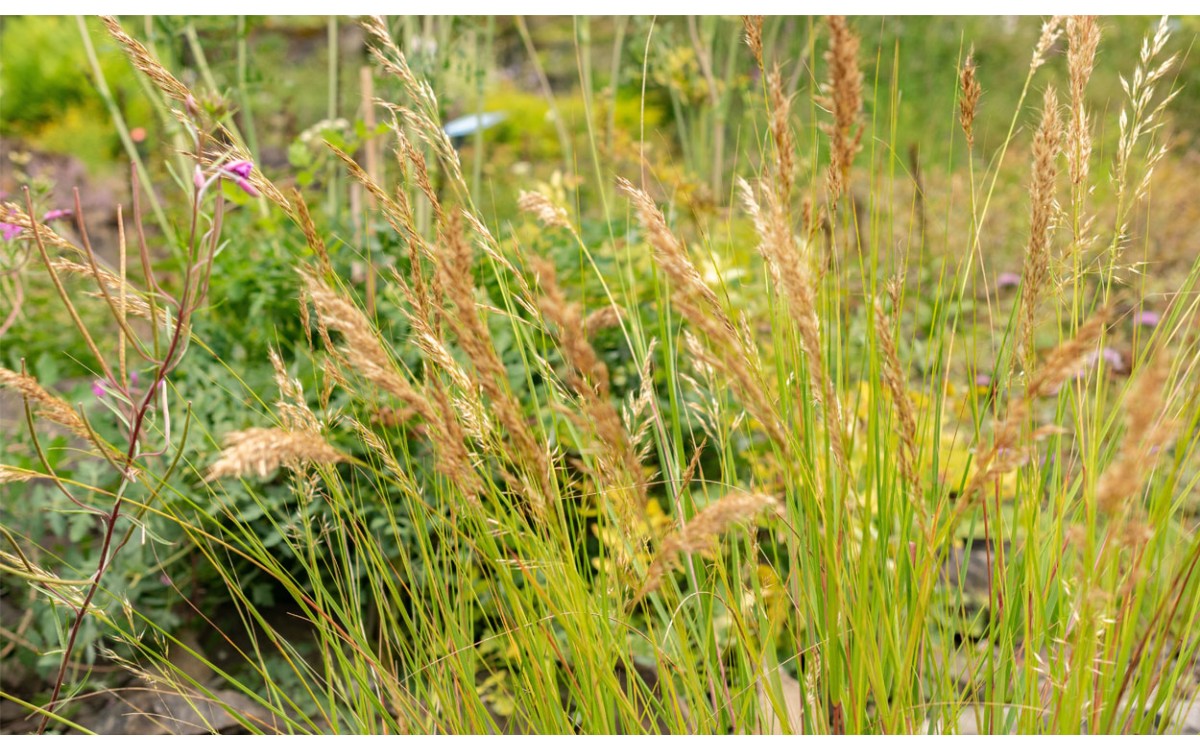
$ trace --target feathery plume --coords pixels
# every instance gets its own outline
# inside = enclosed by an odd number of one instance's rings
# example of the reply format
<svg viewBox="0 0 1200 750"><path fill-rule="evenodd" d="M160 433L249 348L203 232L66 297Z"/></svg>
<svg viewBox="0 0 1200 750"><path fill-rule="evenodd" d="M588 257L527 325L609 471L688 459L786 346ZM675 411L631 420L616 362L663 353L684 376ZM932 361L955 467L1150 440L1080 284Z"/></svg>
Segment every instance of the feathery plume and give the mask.
<svg viewBox="0 0 1200 750"><path fill-rule="evenodd" d="M960 109L960 122L966 137L968 149L972 149L974 144L974 137L973 124L977 114L979 101L982 93L982 89L977 77L977 67L972 50L968 55L962 69L960 78L961 90L959 103Z"/></svg>
<svg viewBox="0 0 1200 750"><path fill-rule="evenodd" d="M34 377L9 370L5 368L0 368L0 387L10 388L16 391L36 408L36 413L48 420L65 427L73 433L89 442L93 442L92 436L79 413L66 402L48 392Z"/></svg>
<svg viewBox="0 0 1200 750"><path fill-rule="evenodd" d="M309 268L301 271L308 295L315 307L322 327L338 331L343 336L344 345L337 350L347 363L365 379L403 402L424 418L431 419L432 411L428 402L407 379L402 376L385 351L371 323L360 309L332 288L316 273Z"/></svg>
<svg viewBox="0 0 1200 750"><path fill-rule="evenodd" d="M272 428L252 428L228 433L225 437L225 447L206 475L206 482L229 476L242 477L253 475L263 478L281 466L297 467L306 463L331 464L346 460L344 455L329 445L319 433Z"/></svg>
<svg viewBox="0 0 1200 750"><path fill-rule="evenodd" d="M786 208L775 193L764 189L765 210L759 205L749 184L739 178L739 188L746 208L753 221L760 240L758 249L765 261L775 283L783 292L788 301L788 310L795 322L807 362L812 391L824 406L826 425L835 459L840 467L845 468L845 450L840 409L835 389L826 370L821 342L816 290L805 256L797 246L787 215Z"/></svg>
<svg viewBox="0 0 1200 750"><path fill-rule="evenodd" d="M555 228L572 229L567 213L563 208L555 204L546 196L539 192L520 191L518 202L519 209L533 215L545 226L549 228Z"/></svg>
<svg viewBox="0 0 1200 750"><path fill-rule="evenodd" d="M658 547L656 555L648 570L645 582L635 601L658 588L664 576L677 567L680 555L707 552L715 548L719 536L737 524L752 520L766 510L777 507L777 501L769 495L737 491L729 494L704 508L680 528L667 536Z"/></svg>
<svg viewBox="0 0 1200 750"><path fill-rule="evenodd" d="M1166 396L1169 373L1169 362L1165 354L1160 353L1136 382L1125 405L1126 415L1126 429L1120 457L1102 472L1097 487L1097 499L1100 509L1111 514L1118 512L1124 501L1138 491L1174 437L1178 425L1166 416L1169 404Z"/></svg>
<svg viewBox="0 0 1200 750"><path fill-rule="evenodd" d="M768 76L768 87L771 101L770 126L776 153L776 184L780 199L780 203L786 206L790 205L796 170L795 161L796 147L790 121L791 100L784 92L783 76L777 65Z"/></svg>
<svg viewBox="0 0 1200 750"><path fill-rule="evenodd" d="M1087 179L1092 145L1089 121L1085 106L1085 90L1093 69L1100 36L1100 29L1094 16L1072 16L1067 21L1068 61L1071 95L1071 118L1067 131L1067 145L1066 150L1070 177L1073 185L1077 187L1082 186Z"/></svg>
<svg viewBox="0 0 1200 750"><path fill-rule="evenodd" d="M25 482L45 475L33 471L11 466L0 465L0 484L15 482Z"/></svg>
<svg viewBox="0 0 1200 750"><path fill-rule="evenodd" d="M1049 270L1051 237L1056 208L1055 193L1058 171L1056 162L1059 150L1061 129L1056 93L1053 87L1047 87L1044 96L1042 119L1033 146L1032 180L1030 185L1031 215L1030 238L1026 254L1022 283L1022 325L1021 346L1017 348L1025 356L1032 355L1032 335L1038 306Z"/></svg>
<svg viewBox="0 0 1200 750"><path fill-rule="evenodd" d="M863 126L858 124L863 102L863 77L858 65L859 39L850 28L844 16L829 16L826 21L830 31L830 46L824 57L829 66L828 81L823 87L819 103L833 114L833 122L821 126L831 139L831 161L828 172L829 193L835 199L845 192L853 159L861 145Z"/></svg>
<svg viewBox="0 0 1200 750"><path fill-rule="evenodd" d="M1080 326L1073 338L1061 344L1052 351L1027 383L1024 394L1010 406L1004 418L995 428L991 445L977 454L975 470L960 496L958 508L965 508L975 494L988 485L991 480L1020 466L1026 460L1025 452L1018 450L1018 439L1031 411L1031 406L1036 399L1055 394L1065 381L1076 374L1088 355L1093 352L1106 327L1110 312L1109 308L1102 308ZM1035 434L1044 434L1048 428L1042 428Z"/></svg>
<svg viewBox="0 0 1200 750"><path fill-rule="evenodd" d="M892 400L896 412L899 430L900 444L900 466L901 474L914 492L919 491L919 478L916 472L917 438L917 425L914 406L908 390L892 332L891 323L878 300L876 300L875 327L883 361L882 381Z"/></svg>
<svg viewBox="0 0 1200 750"><path fill-rule="evenodd" d="M744 38L754 57L760 69L763 70L763 41L762 36L764 16L747 15L742 17L745 34Z"/></svg>
<svg viewBox="0 0 1200 750"><path fill-rule="evenodd" d="M1039 38L1031 61L1030 72L1036 71L1045 61L1047 54L1062 34L1062 28L1063 16L1053 16L1043 24Z"/></svg>
<svg viewBox="0 0 1200 750"><path fill-rule="evenodd" d="M649 196L624 179L618 181L620 189L630 196L653 249L655 260L672 282L672 302L687 320L716 346L726 351L722 356L716 356L697 347L693 353L701 362L730 375L745 406L779 446L788 450L787 431L777 414L777 410L750 366L760 360L753 352L753 342L739 331L722 307L715 293L705 283L688 256L683 245L668 229L665 218Z"/></svg>

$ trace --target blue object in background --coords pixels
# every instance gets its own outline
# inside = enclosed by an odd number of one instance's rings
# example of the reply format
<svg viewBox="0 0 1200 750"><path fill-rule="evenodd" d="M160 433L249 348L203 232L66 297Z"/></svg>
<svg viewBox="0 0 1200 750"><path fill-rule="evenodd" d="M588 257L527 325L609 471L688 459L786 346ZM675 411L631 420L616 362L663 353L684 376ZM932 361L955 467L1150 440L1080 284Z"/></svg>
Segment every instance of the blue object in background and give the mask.
<svg viewBox="0 0 1200 750"><path fill-rule="evenodd" d="M472 114L457 118L445 124L444 131L452 140L458 140L475 133L492 127L507 118L505 112L485 112L477 114Z"/></svg>

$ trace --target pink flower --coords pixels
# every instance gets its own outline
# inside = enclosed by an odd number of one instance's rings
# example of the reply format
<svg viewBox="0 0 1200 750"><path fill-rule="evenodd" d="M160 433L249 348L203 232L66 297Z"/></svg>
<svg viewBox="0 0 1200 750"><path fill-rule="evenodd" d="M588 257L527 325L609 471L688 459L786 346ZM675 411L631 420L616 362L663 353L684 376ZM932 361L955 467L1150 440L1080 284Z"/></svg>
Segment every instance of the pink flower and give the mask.
<svg viewBox="0 0 1200 750"><path fill-rule="evenodd" d="M1156 327L1161 322L1161 317L1159 313L1148 310L1144 310L1137 316L1136 320L1139 325L1150 328Z"/></svg>
<svg viewBox="0 0 1200 750"><path fill-rule="evenodd" d="M55 209L46 213L43 217L43 222L48 222L69 217L73 215L73 210L69 209Z"/></svg>
<svg viewBox="0 0 1200 750"><path fill-rule="evenodd" d="M1013 272L1001 272L996 278L996 285L997 289L1002 290L1012 288L1019 286L1021 282L1021 275Z"/></svg>
<svg viewBox="0 0 1200 750"><path fill-rule="evenodd" d="M233 179L238 186L246 193L251 196L258 196L259 192L248 179L253 171L254 166L252 162L247 160L239 160L228 164L221 167L221 174L226 177Z"/></svg>
<svg viewBox="0 0 1200 750"><path fill-rule="evenodd" d="M247 160L239 160L226 165L223 170L233 175L244 179L249 177L253 169L253 163Z"/></svg>
<svg viewBox="0 0 1200 750"><path fill-rule="evenodd" d="M243 178L239 178L235 181L239 187L250 196L255 197L259 195L258 190L247 180Z"/></svg>
<svg viewBox="0 0 1200 750"><path fill-rule="evenodd" d="M91 391L98 398L103 398L107 392L104 382L100 380L94 380Z"/></svg>
<svg viewBox="0 0 1200 750"><path fill-rule="evenodd" d="M2 234L4 241L10 241L22 232L23 228L14 224L4 222L0 222L0 234Z"/></svg>

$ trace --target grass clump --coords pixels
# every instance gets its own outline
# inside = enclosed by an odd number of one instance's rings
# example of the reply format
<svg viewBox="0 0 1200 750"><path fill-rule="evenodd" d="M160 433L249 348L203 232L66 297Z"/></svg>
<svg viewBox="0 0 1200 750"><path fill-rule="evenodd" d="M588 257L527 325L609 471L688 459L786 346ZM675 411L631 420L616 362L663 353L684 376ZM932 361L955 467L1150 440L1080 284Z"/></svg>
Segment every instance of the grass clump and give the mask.
<svg viewBox="0 0 1200 750"><path fill-rule="evenodd" d="M971 721L984 732L1177 732L1181 708L1195 700L1200 594L1196 491L1195 261L1177 278L1132 280L1129 253L1155 250L1131 219L1145 210L1164 151L1171 38L1165 19L1148 36L1125 93L1115 154L1106 150L1087 93L1093 70L1104 63L1102 20L1057 17L1044 23L1002 141L978 132L994 81L973 50L943 76L958 100L945 113L949 140L962 138L967 164L923 171L897 140L901 93L882 53L870 70L863 21L808 23L811 77L787 78L775 20L671 27L692 43L675 57L708 72L696 111L679 110L680 133L711 128L685 149L713 204L672 192L667 161L637 138L635 170L613 174L584 34L577 28L586 132L565 134L576 159L514 187L467 166L478 153L446 136L438 89L415 71L387 18L362 21L381 96L363 105L386 115L391 160L362 158L326 143L346 181L313 186L319 199L346 194L354 211L333 210L263 171L221 107L210 107L114 18L104 24L170 105L198 177L181 180L193 227L166 256L183 257L182 278L156 277L149 251L135 287L121 254L117 274L101 269L86 241L44 234L31 205L5 204L0 219L28 233L103 374L115 424L101 427L96 403L74 407L28 375L4 369L1 383L25 397L38 466L0 466L0 480L17 491L48 478L106 533L98 560L68 561L38 547L36 532L10 526L2 571L58 604L70 626L41 728L68 721L73 700L62 699L81 622L96 621L109 659L162 691L219 702L250 732L955 732ZM258 353L269 379L252 386L204 344L202 304L227 251L221 235L290 243L295 310L277 324L302 333ZM226 617L213 617L159 568L177 597L236 658L222 663L185 645L168 624L126 600L109 564L138 533L154 551L178 548L207 573ZM39 444L35 410L84 441L71 461L108 462L117 489L64 479ZM72 257L110 310L116 336L89 331L57 276ZM184 403L223 367L221 388L244 408L225 422ZM736 109L711 73L718 50L756 83ZM1042 74L1056 64L1065 38L1068 112ZM1133 319L1151 284L1163 303L1152 327ZM207 663L212 677L200 681L171 658L184 648ZM139 389L127 362L138 355L152 383ZM1003 286L993 283L1005 261L1023 269ZM520 213L493 217L480 206L514 205ZM1019 241L1006 242L1001 228L1022 225ZM697 159L699 143L730 151ZM226 199L246 204L225 222ZM676 109L687 101L664 83ZM535 41L521 20L522 47Z"/></svg>

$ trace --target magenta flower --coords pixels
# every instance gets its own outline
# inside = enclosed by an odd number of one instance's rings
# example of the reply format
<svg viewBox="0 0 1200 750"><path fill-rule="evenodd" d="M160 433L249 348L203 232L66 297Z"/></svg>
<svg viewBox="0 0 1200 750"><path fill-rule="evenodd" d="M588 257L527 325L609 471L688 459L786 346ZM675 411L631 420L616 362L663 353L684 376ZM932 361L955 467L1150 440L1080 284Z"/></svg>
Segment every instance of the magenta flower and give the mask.
<svg viewBox="0 0 1200 750"><path fill-rule="evenodd" d="M1154 328L1161 322L1161 317L1159 313L1148 310L1140 312L1136 319L1137 323L1143 327Z"/></svg>
<svg viewBox="0 0 1200 750"><path fill-rule="evenodd" d="M104 382L101 380L94 380L92 386L92 393L98 398L103 398L107 393Z"/></svg>
<svg viewBox="0 0 1200 750"><path fill-rule="evenodd" d="M974 384L979 388L990 388L992 384L992 380L991 376L985 373L978 373L974 379Z"/></svg>
<svg viewBox="0 0 1200 750"><path fill-rule="evenodd" d="M998 290L1002 290L1012 288L1019 286L1021 282L1021 275L1013 272L1001 272L996 278L996 286Z"/></svg>
<svg viewBox="0 0 1200 750"><path fill-rule="evenodd" d="M244 179L249 177L253 169L253 163L247 160L240 160L230 163L224 167L224 171L236 176Z"/></svg>
<svg viewBox="0 0 1200 750"><path fill-rule="evenodd" d="M73 215L73 210L69 209L55 209L46 213L43 217L43 222L48 222L64 218L67 218Z"/></svg>
<svg viewBox="0 0 1200 750"><path fill-rule="evenodd" d="M258 196L259 192L248 179L253 171L254 166L252 162L247 160L239 160L228 164L221 167L221 175L233 179L240 189L252 197Z"/></svg>
<svg viewBox="0 0 1200 750"><path fill-rule="evenodd" d="M0 234L2 234L4 241L10 241L22 232L23 228L14 224L4 222L0 222Z"/></svg>
<svg viewBox="0 0 1200 750"><path fill-rule="evenodd" d="M242 178L237 178L236 183L244 192L253 197L257 197L259 194L258 190L246 179Z"/></svg>

